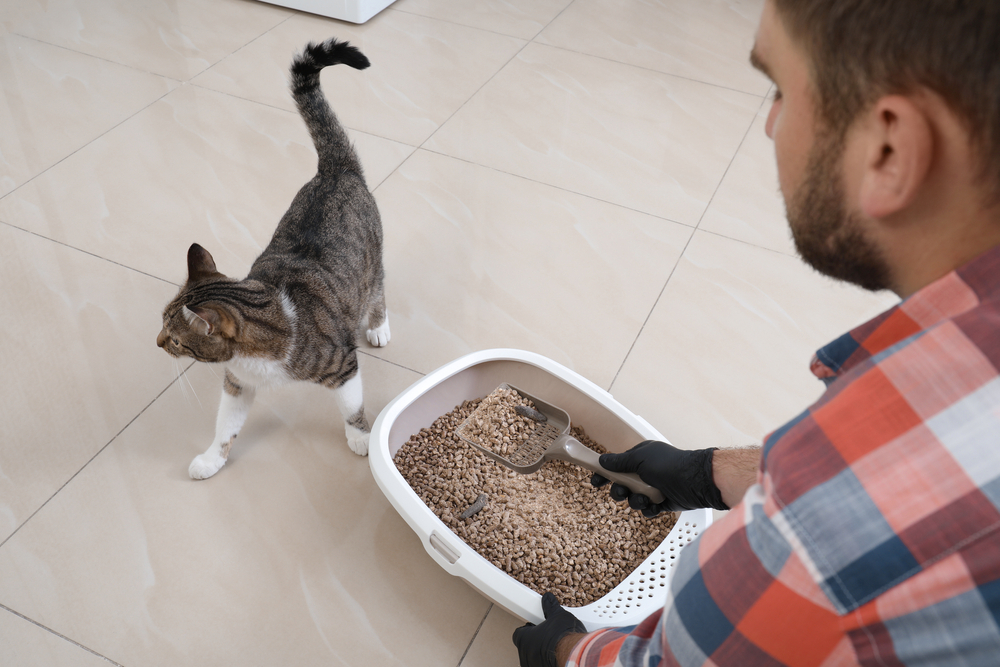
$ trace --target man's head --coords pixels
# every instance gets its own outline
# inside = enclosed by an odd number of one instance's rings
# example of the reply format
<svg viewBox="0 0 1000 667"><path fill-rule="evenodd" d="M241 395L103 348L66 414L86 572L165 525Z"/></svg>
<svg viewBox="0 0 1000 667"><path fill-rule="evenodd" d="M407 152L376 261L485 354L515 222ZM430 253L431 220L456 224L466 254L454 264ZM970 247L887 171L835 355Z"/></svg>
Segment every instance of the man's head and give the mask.
<svg viewBox="0 0 1000 667"><path fill-rule="evenodd" d="M964 164L980 210L1000 202L1000 58L1000 1L981 0L767 0L751 61L777 84L777 94L768 118L767 132L775 141L780 180L797 249L806 261L825 274L873 289L892 288L901 293L931 276L911 277L914 258L907 255L898 226L872 225L871 220L914 222L913 211L939 214L955 208L934 197L946 182L955 190L955 164ZM902 231L919 231L928 238L926 226L913 225Z"/></svg>

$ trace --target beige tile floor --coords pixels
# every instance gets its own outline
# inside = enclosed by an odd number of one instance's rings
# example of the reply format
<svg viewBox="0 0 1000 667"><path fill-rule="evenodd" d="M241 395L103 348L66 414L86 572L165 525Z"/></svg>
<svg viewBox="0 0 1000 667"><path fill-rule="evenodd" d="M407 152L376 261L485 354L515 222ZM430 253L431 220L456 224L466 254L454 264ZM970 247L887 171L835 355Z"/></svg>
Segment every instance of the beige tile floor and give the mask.
<svg viewBox="0 0 1000 667"><path fill-rule="evenodd" d="M184 276L186 247L195 240L211 250L225 273L244 274L314 164L314 151L286 92L285 67L304 42L338 35L360 46L374 65L362 73L344 67L324 72L324 87L355 141L384 217L391 345L362 350L367 409L372 417L419 376L473 350L502 346L538 351L596 381L682 448L751 444L810 403L822 388L806 371L812 350L893 303L892 296L866 294L819 277L796 260L785 226L770 143L762 133L769 86L746 62L762 0L402 0L359 27L247 0L4 0L0 13L0 665L377 665L491 667L517 664L509 634L520 622L438 567L374 484L366 461L348 451L329 392L312 386L286 387L260 396L227 468L205 483L187 478L187 462L209 444L221 382L218 368L174 362L154 346L162 308Z"/></svg>

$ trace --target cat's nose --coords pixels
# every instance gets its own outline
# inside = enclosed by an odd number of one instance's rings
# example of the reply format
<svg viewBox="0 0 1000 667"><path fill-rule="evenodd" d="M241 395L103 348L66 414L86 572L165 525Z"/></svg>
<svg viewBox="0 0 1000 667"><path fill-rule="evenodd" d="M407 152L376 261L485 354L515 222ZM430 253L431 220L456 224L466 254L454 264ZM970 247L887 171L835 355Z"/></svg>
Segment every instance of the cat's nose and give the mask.
<svg viewBox="0 0 1000 667"><path fill-rule="evenodd" d="M157 345L162 348L163 348L168 338L168 337L165 331L161 330L157 337Z"/></svg>

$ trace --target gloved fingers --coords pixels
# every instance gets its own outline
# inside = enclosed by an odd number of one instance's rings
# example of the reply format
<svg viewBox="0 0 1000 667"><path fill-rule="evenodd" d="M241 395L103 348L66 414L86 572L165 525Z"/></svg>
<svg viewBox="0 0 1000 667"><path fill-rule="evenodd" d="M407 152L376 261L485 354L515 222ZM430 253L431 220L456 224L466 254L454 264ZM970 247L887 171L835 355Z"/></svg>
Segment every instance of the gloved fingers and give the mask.
<svg viewBox="0 0 1000 667"><path fill-rule="evenodd" d="M551 592L546 592L542 597L541 601L543 613L546 620L550 617L551 614L558 611L562 608L555 595Z"/></svg>
<svg viewBox="0 0 1000 667"><path fill-rule="evenodd" d="M665 506L665 502L660 504L652 504L645 508L641 510L641 512L645 518L653 518L665 511L669 511Z"/></svg>
<svg viewBox="0 0 1000 667"><path fill-rule="evenodd" d="M641 459L632 455L632 450L622 453L610 453L602 454L599 458L599 464L607 470L614 472L632 473L638 471Z"/></svg>
<svg viewBox="0 0 1000 667"><path fill-rule="evenodd" d="M629 506L634 510L644 510L650 506L651 502L649 498L643 494L635 493L631 493L628 497Z"/></svg>
<svg viewBox="0 0 1000 667"><path fill-rule="evenodd" d="M600 488L607 484L609 481L608 479L596 473L594 473L591 478L590 483L595 488Z"/></svg>
<svg viewBox="0 0 1000 667"><path fill-rule="evenodd" d="M610 488L609 494L613 500L620 502L625 500L630 496L631 492L626 486L615 483Z"/></svg>

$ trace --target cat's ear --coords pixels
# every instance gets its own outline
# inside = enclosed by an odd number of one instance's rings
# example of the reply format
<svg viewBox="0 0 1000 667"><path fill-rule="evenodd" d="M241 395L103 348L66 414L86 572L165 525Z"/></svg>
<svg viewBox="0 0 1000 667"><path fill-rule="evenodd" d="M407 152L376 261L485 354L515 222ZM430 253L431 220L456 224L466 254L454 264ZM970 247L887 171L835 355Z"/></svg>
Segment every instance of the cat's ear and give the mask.
<svg viewBox="0 0 1000 667"><path fill-rule="evenodd" d="M209 304L192 307L184 306L182 310L183 316L190 326L203 335L207 336L217 334L229 339L235 337L236 331L235 320L222 308Z"/></svg>
<svg viewBox="0 0 1000 667"><path fill-rule="evenodd" d="M188 278L189 282L195 282L219 275L213 258L209 252L197 243L193 243L190 247L187 254L188 274Z"/></svg>

